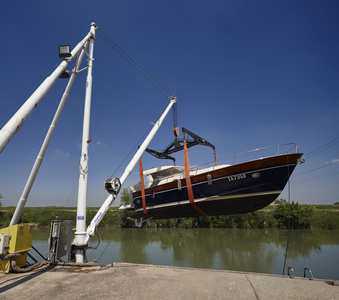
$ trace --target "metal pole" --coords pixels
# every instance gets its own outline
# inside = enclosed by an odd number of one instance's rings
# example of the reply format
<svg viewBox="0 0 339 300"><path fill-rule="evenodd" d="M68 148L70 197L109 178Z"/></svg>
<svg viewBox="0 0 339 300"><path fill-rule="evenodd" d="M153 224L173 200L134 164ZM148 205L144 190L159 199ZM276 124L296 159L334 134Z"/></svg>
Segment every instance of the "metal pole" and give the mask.
<svg viewBox="0 0 339 300"><path fill-rule="evenodd" d="M86 234L86 211L87 193L88 171L88 147L90 140L89 136L90 116L91 104L92 82L93 58L93 54L95 34L95 30L96 26L93 22L91 25L91 31L92 36L89 43L88 72L86 82L86 93L85 97L84 118L83 122L82 145L80 163L80 169L78 191L77 213L76 226L76 230L75 235L74 244L77 248L76 253L76 262L84 263L84 249L86 246L85 240Z"/></svg>
<svg viewBox="0 0 339 300"><path fill-rule="evenodd" d="M80 65L85 53L85 49L82 49L81 53L78 60L75 68L73 71L65 90L53 119L37 157L25 186L19 201L9 226L14 225L18 223L27 200L30 192L43 160L43 159L55 130L57 124L63 109L68 97L70 91L76 76L78 73L78 68Z"/></svg>
<svg viewBox="0 0 339 300"><path fill-rule="evenodd" d="M130 162L126 168L123 174L120 179L121 186L125 181L132 171L153 138L157 132L166 116L171 108L176 102L177 98L173 97L163 113L159 119L154 125L152 129ZM94 235L95 228L100 222L115 199L117 195L109 194L105 201L97 213L94 217L87 229L86 244L88 241L90 236Z"/></svg>
<svg viewBox="0 0 339 300"><path fill-rule="evenodd" d="M0 154L9 142L18 131L33 111L53 86L55 82L73 59L77 54L83 47L88 40L92 37L91 31L71 52L71 56L63 61L55 70L50 76L46 78L43 82L27 100L9 121L5 125L0 132Z"/></svg>

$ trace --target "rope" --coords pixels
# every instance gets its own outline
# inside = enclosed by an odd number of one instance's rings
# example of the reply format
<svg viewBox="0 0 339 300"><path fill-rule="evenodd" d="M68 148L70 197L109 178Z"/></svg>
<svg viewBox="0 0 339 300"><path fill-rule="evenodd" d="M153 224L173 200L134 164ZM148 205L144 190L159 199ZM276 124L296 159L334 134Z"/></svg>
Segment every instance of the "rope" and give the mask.
<svg viewBox="0 0 339 300"><path fill-rule="evenodd" d="M170 98L172 94L162 85L152 76L139 64L132 58L122 49L111 39L101 30L98 28L99 31L98 34L105 41L122 57L136 70L147 80L167 98L169 99Z"/></svg>
<svg viewBox="0 0 339 300"><path fill-rule="evenodd" d="M291 212L290 195L290 174L288 164L289 166L289 158L287 155L287 167L288 185L288 199L289 207L288 224L288 233L286 247L285 251L285 255L283 267L283 271L282 275L284 275L285 268L287 259L288 247L289 247L290 235L290 220Z"/></svg>
<svg viewBox="0 0 339 300"><path fill-rule="evenodd" d="M294 176L296 177L301 176L305 174L307 174L320 169L330 166L338 162L334 161L332 162L331 162L325 165L318 167L312 169L301 173Z"/></svg>
<svg viewBox="0 0 339 300"><path fill-rule="evenodd" d="M316 119L325 111L336 102L339 100L339 97L335 99L331 102L322 110L314 117L313 116L312 120L308 121L303 128L302 128L291 137L289 138L290 140L301 133L305 128L312 124L312 121L313 123L315 119Z"/></svg>
<svg viewBox="0 0 339 300"><path fill-rule="evenodd" d="M317 180L329 177L331 177L339 175L339 172L334 172L326 174L322 175L319 175L311 177L301 179L297 180L294 180L295 183L304 183L310 181Z"/></svg>
<svg viewBox="0 0 339 300"><path fill-rule="evenodd" d="M339 144L339 135L338 137L317 148L306 155L306 158L309 158L310 156L314 156L319 153L337 144L338 142Z"/></svg>
<svg viewBox="0 0 339 300"><path fill-rule="evenodd" d="M335 171L330 173L317 175L311 177L305 178L296 179L295 182L301 183L314 180L316 179L320 179L325 178L331 176L335 176L339 174L339 172ZM295 178L306 175L306 174L311 173L320 169L322 169L333 165L339 162L336 161L338 160L333 160L333 161L329 163L322 166L318 167L312 169L298 174L294 176Z"/></svg>
<svg viewBox="0 0 339 300"><path fill-rule="evenodd" d="M110 178L112 179L115 174L121 167L124 163L134 150L136 148L137 148L140 143L144 138L150 131L153 126L154 125L150 126L148 130L145 133L138 141L128 154L126 156L122 162L120 164L115 170L111 176Z"/></svg>
<svg viewBox="0 0 339 300"><path fill-rule="evenodd" d="M137 71L148 81L161 93L168 99L172 99L173 94L169 91L157 80L148 72L137 62L130 56L99 28L97 28L97 32L100 37L113 49L133 67ZM117 172L133 151L139 143L145 136L145 134L132 149L130 152L121 163L113 173L110 178L112 178L116 172ZM173 118L174 124L177 124L177 115L176 111L177 111L176 103L173 107Z"/></svg>
<svg viewBox="0 0 339 300"><path fill-rule="evenodd" d="M117 229L121 223L126 211L127 210L124 210L119 222L118 223L115 228L113 232L110 240L107 244L103 251L97 260L97 262L99 262L102 256L105 252L108 247L113 239L113 237Z"/></svg>
<svg viewBox="0 0 339 300"><path fill-rule="evenodd" d="M92 251L97 249L100 245L102 242L101 235L98 230L98 226L96 226L95 231L98 237L98 244L95 246L91 247L87 247L86 250L88 249L92 250L88 252L87 255Z"/></svg>

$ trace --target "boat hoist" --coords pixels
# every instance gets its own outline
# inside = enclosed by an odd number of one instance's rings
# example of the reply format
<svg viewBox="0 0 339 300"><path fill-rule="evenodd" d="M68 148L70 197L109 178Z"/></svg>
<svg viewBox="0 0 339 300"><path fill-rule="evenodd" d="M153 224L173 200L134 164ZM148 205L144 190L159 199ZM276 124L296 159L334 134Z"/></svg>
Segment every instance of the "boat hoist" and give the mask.
<svg viewBox="0 0 339 300"><path fill-rule="evenodd" d="M215 165L217 165L216 158L216 151L215 146L206 140L202 138L196 134L183 127L182 126L183 138L179 138L178 136L175 136L175 139L165 148L161 151L159 151L147 148L146 151L148 153L159 159L169 159L173 161L175 166L177 160L169 154L172 154L184 150L185 140L187 149L197 145L207 146L212 148L214 152L214 159ZM176 134L178 131L175 126L174 128ZM186 136L188 136L186 140Z"/></svg>
<svg viewBox="0 0 339 300"><path fill-rule="evenodd" d="M281 192L294 168L300 161L301 153L279 155L262 159L258 159L234 166L217 164L215 146L186 128L182 128L183 138L179 138L179 130L177 118L177 98L171 94L133 60L128 61L140 72L145 72L144 76L168 98L169 102L159 119L154 123L152 128L119 178L110 178L105 181L105 188L108 192L108 196L88 226L86 221L87 197L89 131L95 34L98 28L93 22L89 32L63 60L50 76L45 80L0 131L0 154L52 87L58 78L65 77L66 69L75 57L76 63L50 127L41 148L16 209L9 227L0 230L0 270L7 272L12 268L24 266L31 243L34 224L17 224L22 212L66 101L75 78L80 72L87 70L83 128L78 193L76 229L72 243L73 223L56 220L52 223L49 247L51 256L54 260L65 254L71 254L77 263L85 263L89 238L94 235L99 224L118 195L122 186L139 161L141 190L134 193L135 200L129 207L135 210L135 219L156 218L188 217L251 212L264 207L273 201ZM187 149L197 145L208 146L214 150L214 165L191 174ZM167 147L160 151L149 149L149 145L171 109L173 113L173 131L175 139ZM141 158L145 151L159 159L171 159L175 166L164 166L154 171L158 176L146 190L143 179L144 173ZM176 161L172 154L183 150L185 167L176 167ZM176 171L169 180L159 173L170 169ZM84 56L88 56L87 67L79 69ZM130 58L126 54L125 59Z"/></svg>

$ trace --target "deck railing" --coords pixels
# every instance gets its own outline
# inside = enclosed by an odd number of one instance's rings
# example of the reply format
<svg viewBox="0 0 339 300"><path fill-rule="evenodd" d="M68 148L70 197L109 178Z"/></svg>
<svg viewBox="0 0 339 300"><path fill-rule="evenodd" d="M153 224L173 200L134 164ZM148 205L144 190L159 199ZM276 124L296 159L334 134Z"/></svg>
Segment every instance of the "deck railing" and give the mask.
<svg viewBox="0 0 339 300"><path fill-rule="evenodd" d="M253 154L253 157L247 160L241 161L237 161L237 163L246 162L246 161L275 156L291 153L294 149L296 154L297 153L299 152L297 145L293 143L288 143L290 144L284 144L271 146L255 149L238 154L237 154L233 156L232 155L233 159L232 165L236 163L236 161L240 156L244 156L249 154L251 157ZM266 151L269 151L267 155ZM219 161L224 160L223 158ZM284 151L285 147L287 149Z"/></svg>
<svg viewBox="0 0 339 300"><path fill-rule="evenodd" d="M286 144L275 145L261 148L259 148L244 152L217 160L217 165L222 165L226 164L231 165L242 163L253 160L277 156L289 153L299 153L298 146L294 143L290 143ZM213 161L200 165L192 167L191 166L191 170L199 170L203 168L207 168L215 165L214 161Z"/></svg>

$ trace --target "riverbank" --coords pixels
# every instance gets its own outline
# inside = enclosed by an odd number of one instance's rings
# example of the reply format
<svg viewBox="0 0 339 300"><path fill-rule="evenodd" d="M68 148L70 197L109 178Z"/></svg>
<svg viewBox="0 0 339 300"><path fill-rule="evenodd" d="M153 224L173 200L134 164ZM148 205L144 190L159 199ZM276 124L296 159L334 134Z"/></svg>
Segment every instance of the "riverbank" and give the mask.
<svg viewBox="0 0 339 300"><path fill-rule="evenodd" d="M143 227L179 228L279 228L284 229L289 227L295 229L306 229L310 228L325 229L339 229L339 205L301 205L292 202L290 206L285 200L277 200L274 204L254 213L224 216L216 216L192 218L183 218L155 220L149 224L145 223ZM68 220L76 220L76 207L26 207L20 220L23 223L33 223L40 227L49 226L51 221L57 216L61 219ZM109 208L109 210L99 226L102 227L113 227L118 226L124 228L134 227L134 224L128 220L129 214L121 212L117 207ZM15 210L15 207L3 207L0 211L0 227L7 227ZM98 208L87 208L87 222L90 222L98 210Z"/></svg>

